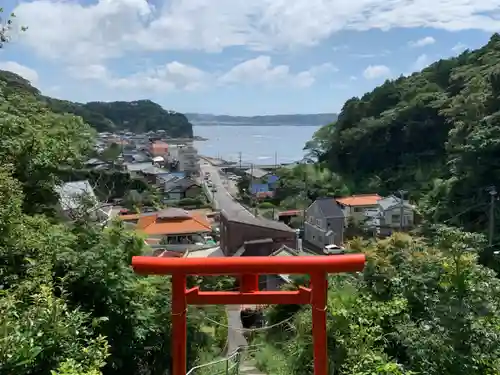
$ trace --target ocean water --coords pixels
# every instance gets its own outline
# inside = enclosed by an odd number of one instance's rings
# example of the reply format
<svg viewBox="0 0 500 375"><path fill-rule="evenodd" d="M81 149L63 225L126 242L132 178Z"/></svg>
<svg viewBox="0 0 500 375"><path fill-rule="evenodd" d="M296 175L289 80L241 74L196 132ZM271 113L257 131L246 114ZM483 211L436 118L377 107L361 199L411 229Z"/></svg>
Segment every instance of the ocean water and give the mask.
<svg viewBox="0 0 500 375"><path fill-rule="evenodd" d="M194 135L209 139L205 141L196 141L195 145L200 155L222 158L229 161L238 161L240 151L243 162L259 164L274 164L276 158L278 163L288 163L301 160L304 156L303 147L318 128L314 126L198 126L194 125Z"/></svg>

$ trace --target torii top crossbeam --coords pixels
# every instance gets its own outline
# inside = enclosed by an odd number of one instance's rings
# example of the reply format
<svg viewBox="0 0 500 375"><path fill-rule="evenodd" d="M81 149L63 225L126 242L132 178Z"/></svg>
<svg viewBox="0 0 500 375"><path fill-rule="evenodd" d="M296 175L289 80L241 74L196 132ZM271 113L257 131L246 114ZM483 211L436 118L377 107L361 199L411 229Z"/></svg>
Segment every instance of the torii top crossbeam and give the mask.
<svg viewBox="0 0 500 375"><path fill-rule="evenodd" d="M272 257L261 257L257 256L239 257L190 258L163 258L139 256L133 257L132 264L135 272L143 274L176 274L199 275L225 275L248 274L312 274L318 272L324 273L355 272L362 271L365 263L365 254L347 254L345 255L314 256Z"/></svg>

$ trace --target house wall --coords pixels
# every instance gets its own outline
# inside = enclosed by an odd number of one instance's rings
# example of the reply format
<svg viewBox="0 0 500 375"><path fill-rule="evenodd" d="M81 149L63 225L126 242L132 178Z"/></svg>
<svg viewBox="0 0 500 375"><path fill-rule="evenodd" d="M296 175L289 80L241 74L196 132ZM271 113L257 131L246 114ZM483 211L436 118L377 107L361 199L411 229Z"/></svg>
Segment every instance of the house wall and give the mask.
<svg viewBox="0 0 500 375"><path fill-rule="evenodd" d="M387 210L383 212L383 221L385 226L399 227L400 223L400 207L396 206ZM413 226L414 220L414 212L412 209L405 207L404 210L403 226L407 227L409 226Z"/></svg>
<svg viewBox="0 0 500 375"><path fill-rule="evenodd" d="M332 243L340 246L343 242L345 223L344 218L325 218L315 202L306 210L306 218L304 226L304 239L311 244L320 248ZM326 233L331 230L335 233L331 236L327 236Z"/></svg>
<svg viewBox="0 0 500 375"><path fill-rule="evenodd" d="M190 187L185 191L185 197L188 198L195 198L199 197L202 193L202 188L199 186L194 185Z"/></svg>
<svg viewBox="0 0 500 375"><path fill-rule="evenodd" d="M366 218L365 212L366 210L370 210L377 209L378 205L369 205L365 206L346 206L343 210L346 220L348 220L351 216L352 218L357 223L358 223L365 220Z"/></svg>
<svg viewBox="0 0 500 375"><path fill-rule="evenodd" d="M273 291L280 290L283 285L285 284L285 280L278 275L266 275L266 278L265 289L269 291Z"/></svg>
<svg viewBox="0 0 500 375"><path fill-rule="evenodd" d="M220 226L220 247L226 256L231 256L247 241L270 238L275 239L277 244L283 244L292 248L295 248L296 244L296 234L293 232L284 232L269 228L228 221L228 219L223 215L221 215ZM262 256L269 256L270 254L258 254Z"/></svg>
<svg viewBox="0 0 500 375"><path fill-rule="evenodd" d="M169 201L170 200L179 200L183 199L183 193L179 191L172 191L167 193Z"/></svg>

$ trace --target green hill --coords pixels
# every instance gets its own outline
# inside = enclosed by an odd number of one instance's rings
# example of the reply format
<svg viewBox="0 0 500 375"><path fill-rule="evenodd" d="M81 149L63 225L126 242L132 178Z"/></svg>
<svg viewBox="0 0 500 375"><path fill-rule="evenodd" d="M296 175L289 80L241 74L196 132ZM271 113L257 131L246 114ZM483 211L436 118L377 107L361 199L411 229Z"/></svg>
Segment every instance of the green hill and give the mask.
<svg viewBox="0 0 500 375"><path fill-rule="evenodd" d="M348 100L344 105L334 126L327 127L320 132L321 138L309 143L321 145L320 158L335 172L339 173L356 192L377 191L383 195L401 189L407 189L412 199L423 198L428 216L433 220L450 220L471 230L483 231L487 226L487 205L490 199L487 189L491 184L500 188L500 69L500 35L494 34L486 45L474 51L466 51L454 58L439 60L421 71L410 76L388 81L360 98L356 97Z"/></svg>
<svg viewBox="0 0 500 375"><path fill-rule="evenodd" d="M113 102L99 102L79 103L57 99L41 95L40 91L34 87L25 79L9 71L0 71L0 81L6 82L8 90L17 90L31 93L37 96L49 106L54 112L75 114L83 118L87 123L100 132L128 129L136 133L159 130L165 130L170 137L193 137L192 125L183 114L165 110L159 105L149 100L142 100L130 102L117 101Z"/></svg>

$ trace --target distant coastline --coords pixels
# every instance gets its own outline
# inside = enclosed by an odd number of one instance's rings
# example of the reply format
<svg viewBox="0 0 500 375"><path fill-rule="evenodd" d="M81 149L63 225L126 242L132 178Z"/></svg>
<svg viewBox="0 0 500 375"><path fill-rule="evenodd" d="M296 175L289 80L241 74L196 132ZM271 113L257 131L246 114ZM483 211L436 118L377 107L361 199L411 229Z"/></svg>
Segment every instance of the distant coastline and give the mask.
<svg viewBox="0 0 500 375"><path fill-rule="evenodd" d="M213 122L196 122L194 121L192 122L194 126L204 126L208 127L213 126L241 126L264 127L287 126L298 126L315 127L325 125L327 124L317 125L319 124L305 124L273 123L260 124L250 123L235 123ZM205 140L207 139L202 139Z"/></svg>
<svg viewBox="0 0 500 375"><path fill-rule="evenodd" d="M185 115L194 126L270 126L314 126L314 127L327 125L337 120L337 114L333 113L311 114L270 115L256 116L239 116L219 115L205 114L187 113Z"/></svg>
<svg viewBox="0 0 500 375"><path fill-rule="evenodd" d="M195 136L197 135L193 136L193 140L196 141L208 141L208 138L200 137L202 136Z"/></svg>

